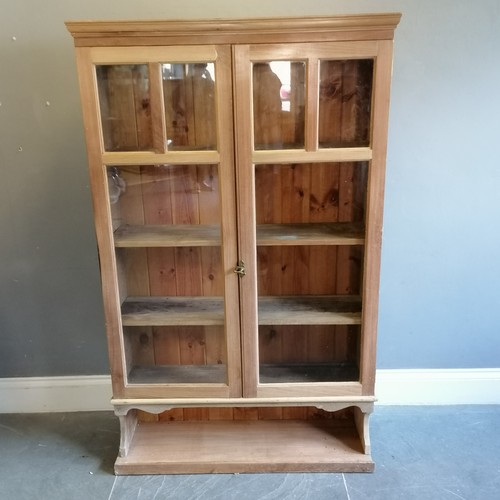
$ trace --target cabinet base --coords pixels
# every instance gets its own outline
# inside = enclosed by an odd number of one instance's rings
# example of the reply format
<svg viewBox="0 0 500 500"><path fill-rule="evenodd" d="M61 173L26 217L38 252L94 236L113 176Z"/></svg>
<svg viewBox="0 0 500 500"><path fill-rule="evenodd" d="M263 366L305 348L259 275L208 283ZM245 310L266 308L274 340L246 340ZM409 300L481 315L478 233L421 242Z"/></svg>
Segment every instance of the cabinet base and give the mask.
<svg viewBox="0 0 500 500"><path fill-rule="evenodd" d="M126 456L118 458L115 464L115 474L136 474L231 473L296 472L370 472L375 469L370 455L365 454L356 428L353 421L317 420L244 420L221 421L139 422L132 437L129 450Z"/></svg>

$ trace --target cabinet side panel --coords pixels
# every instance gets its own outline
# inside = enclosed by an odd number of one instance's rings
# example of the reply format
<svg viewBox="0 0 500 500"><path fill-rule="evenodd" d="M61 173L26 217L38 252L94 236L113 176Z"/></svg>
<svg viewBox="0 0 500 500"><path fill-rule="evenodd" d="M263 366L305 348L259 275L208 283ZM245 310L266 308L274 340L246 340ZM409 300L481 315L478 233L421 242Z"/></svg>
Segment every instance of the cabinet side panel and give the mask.
<svg viewBox="0 0 500 500"><path fill-rule="evenodd" d="M385 177L385 166L387 145L390 84L392 73L392 41L382 41L377 43L379 50L375 65L373 107L372 139L373 157L369 171L367 201L365 260L363 280L363 297L361 361L361 380L364 395L373 395L375 380L376 346L380 273L380 261L383 217L383 201Z"/></svg>

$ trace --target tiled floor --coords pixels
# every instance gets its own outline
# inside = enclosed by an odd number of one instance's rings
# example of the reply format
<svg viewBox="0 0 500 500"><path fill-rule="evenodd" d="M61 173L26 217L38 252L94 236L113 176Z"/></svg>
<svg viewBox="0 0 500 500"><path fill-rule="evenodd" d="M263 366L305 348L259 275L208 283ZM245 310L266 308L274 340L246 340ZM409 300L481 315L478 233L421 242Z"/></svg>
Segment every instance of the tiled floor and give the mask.
<svg viewBox="0 0 500 500"><path fill-rule="evenodd" d="M112 471L118 443L118 421L112 414L103 412L35 415L0 415L0 500L44 499L57 500L127 500L131 499L228 500L286 499L371 500L454 500L459 499L500 500L500 406L457 406L452 407L377 407L372 419L372 444L376 470L374 474L259 474L114 477Z"/></svg>

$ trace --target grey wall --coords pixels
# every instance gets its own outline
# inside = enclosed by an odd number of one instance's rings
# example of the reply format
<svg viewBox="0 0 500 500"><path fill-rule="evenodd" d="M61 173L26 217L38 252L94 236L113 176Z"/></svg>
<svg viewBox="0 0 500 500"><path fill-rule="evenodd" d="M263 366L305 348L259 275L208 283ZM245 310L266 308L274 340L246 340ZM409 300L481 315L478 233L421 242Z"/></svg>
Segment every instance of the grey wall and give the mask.
<svg viewBox="0 0 500 500"><path fill-rule="evenodd" d="M500 166L496 149L500 140L500 3L496 0L421 0L417 2L410 0L311 0L307 3L290 0L255 0L245 3L228 0L177 2L170 0L130 1L20 0L3 4L0 29L0 377L100 374L108 372L97 258L72 41L62 22L69 19L106 19L230 17L401 11L404 17L396 35L396 41L387 179L379 333L378 365L382 368L429 367L500 367Z"/></svg>

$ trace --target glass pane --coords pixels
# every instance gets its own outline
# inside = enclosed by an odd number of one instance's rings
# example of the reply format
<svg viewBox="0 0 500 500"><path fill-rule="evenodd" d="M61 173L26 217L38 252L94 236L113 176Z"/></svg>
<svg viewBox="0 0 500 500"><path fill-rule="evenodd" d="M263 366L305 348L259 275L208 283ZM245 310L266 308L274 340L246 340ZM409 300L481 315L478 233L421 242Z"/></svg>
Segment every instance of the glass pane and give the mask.
<svg viewBox="0 0 500 500"><path fill-rule="evenodd" d="M365 60L321 61L320 66L319 112L319 148L370 146L370 139L371 106L373 71L373 59Z"/></svg>
<svg viewBox="0 0 500 500"><path fill-rule="evenodd" d="M305 70L306 66L304 62L273 61L271 62L258 62L253 64L253 98L254 142L256 150L273 149L299 149L304 148L305 112Z"/></svg>
<svg viewBox="0 0 500 500"><path fill-rule="evenodd" d="M218 182L218 170L216 165L157 165L108 167L108 188L113 225L125 344L127 348L127 369L130 383L226 383L226 354L224 300L224 275L222 261L220 229L220 206Z"/></svg>
<svg viewBox="0 0 500 500"><path fill-rule="evenodd" d="M162 65L163 87L167 133L167 146L169 150L213 150L217 149L216 130L215 78L215 68L214 63L174 64L167 63Z"/></svg>
<svg viewBox="0 0 500 500"><path fill-rule="evenodd" d="M124 334L128 381L129 384L183 384L226 383L226 361L224 335L224 330L222 326L178 326L176 327L124 327Z"/></svg>
<svg viewBox="0 0 500 500"><path fill-rule="evenodd" d="M105 151L115 151L152 150L153 146L150 100L148 65L102 65L96 67L97 80Z"/></svg>
<svg viewBox="0 0 500 500"><path fill-rule="evenodd" d="M260 383L305 383L355 381L359 380L359 369L358 358L360 334L360 326L321 326L299 325L287 326L273 325L259 326L259 342L260 362L259 373Z"/></svg>
<svg viewBox="0 0 500 500"><path fill-rule="evenodd" d="M360 297L364 256L364 227L368 166L366 162L281 165L255 165L255 183L257 234L257 263L260 383L345 381L358 379L359 324L361 319L361 302Z"/></svg>

